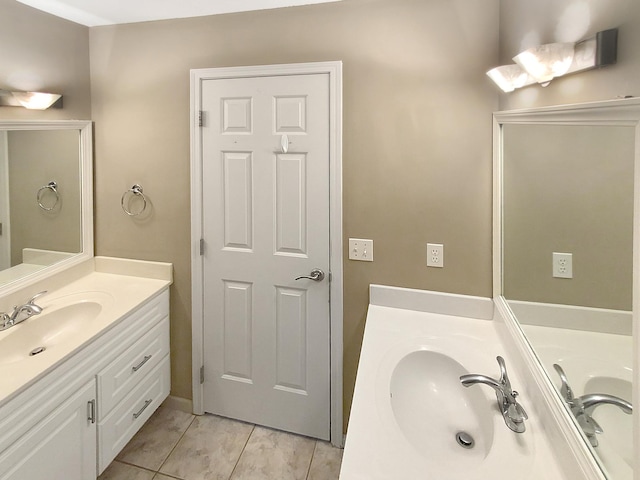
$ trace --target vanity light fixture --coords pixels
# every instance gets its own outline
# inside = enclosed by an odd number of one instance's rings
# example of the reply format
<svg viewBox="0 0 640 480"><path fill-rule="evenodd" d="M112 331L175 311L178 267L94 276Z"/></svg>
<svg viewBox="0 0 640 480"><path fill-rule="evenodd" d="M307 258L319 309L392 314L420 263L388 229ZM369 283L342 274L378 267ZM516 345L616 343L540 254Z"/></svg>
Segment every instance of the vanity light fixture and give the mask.
<svg viewBox="0 0 640 480"><path fill-rule="evenodd" d="M62 95L49 93L0 90L0 106L16 106L31 109L44 110L50 108L62 108Z"/></svg>
<svg viewBox="0 0 640 480"><path fill-rule="evenodd" d="M513 57L516 64L497 67L486 73L504 92L510 92L518 88L536 83L547 86L552 79L561 76L614 64L617 60L617 48L618 28L600 31L593 37L574 43L553 43L530 48Z"/></svg>
<svg viewBox="0 0 640 480"><path fill-rule="evenodd" d="M532 77L517 64L513 64L496 67L488 71L487 74L504 92L511 92L518 88L536 83L536 80Z"/></svg>
<svg viewBox="0 0 640 480"><path fill-rule="evenodd" d="M553 43L530 48L515 56L513 59L523 70L533 77L536 81L544 86L548 84L552 79L564 75L568 71L573 61L574 55L574 43Z"/></svg>

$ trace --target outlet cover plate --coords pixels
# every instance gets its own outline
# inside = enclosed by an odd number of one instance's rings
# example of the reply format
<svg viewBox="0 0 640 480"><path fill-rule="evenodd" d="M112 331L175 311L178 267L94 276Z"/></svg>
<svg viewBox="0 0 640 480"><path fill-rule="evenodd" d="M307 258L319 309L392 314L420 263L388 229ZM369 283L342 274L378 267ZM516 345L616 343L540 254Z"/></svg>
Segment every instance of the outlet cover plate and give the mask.
<svg viewBox="0 0 640 480"><path fill-rule="evenodd" d="M552 269L553 277L558 278L565 278L569 279L573 278L572 263L572 254L568 253L552 252L552 263L553 267Z"/></svg>
<svg viewBox="0 0 640 480"><path fill-rule="evenodd" d="M427 243L427 267L433 267L444 268L444 249L443 244L439 244Z"/></svg>

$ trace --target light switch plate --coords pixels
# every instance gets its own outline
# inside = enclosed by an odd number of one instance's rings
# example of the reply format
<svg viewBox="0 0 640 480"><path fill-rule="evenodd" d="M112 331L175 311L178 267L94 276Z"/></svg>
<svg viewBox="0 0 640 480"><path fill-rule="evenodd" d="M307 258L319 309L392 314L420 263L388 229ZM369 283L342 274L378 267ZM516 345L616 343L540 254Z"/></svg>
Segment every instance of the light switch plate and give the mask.
<svg viewBox="0 0 640 480"><path fill-rule="evenodd" d="M373 240L369 239L365 239L349 238L349 260L366 261L373 262Z"/></svg>

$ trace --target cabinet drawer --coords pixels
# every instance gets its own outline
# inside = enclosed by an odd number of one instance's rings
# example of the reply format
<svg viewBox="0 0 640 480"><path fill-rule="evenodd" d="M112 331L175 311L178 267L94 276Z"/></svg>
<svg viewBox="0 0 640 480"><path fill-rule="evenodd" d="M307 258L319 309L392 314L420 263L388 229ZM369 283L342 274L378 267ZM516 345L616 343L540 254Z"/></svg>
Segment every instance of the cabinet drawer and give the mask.
<svg viewBox="0 0 640 480"><path fill-rule="evenodd" d="M164 319L98 374L98 396L99 402L98 417L101 421L134 387L149 372L169 353L169 320L167 316Z"/></svg>
<svg viewBox="0 0 640 480"><path fill-rule="evenodd" d="M169 356L167 355L160 362L124 400L114 408L112 412L98 425L99 465L99 474L105 469L168 395L170 388L170 371Z"/></svg>

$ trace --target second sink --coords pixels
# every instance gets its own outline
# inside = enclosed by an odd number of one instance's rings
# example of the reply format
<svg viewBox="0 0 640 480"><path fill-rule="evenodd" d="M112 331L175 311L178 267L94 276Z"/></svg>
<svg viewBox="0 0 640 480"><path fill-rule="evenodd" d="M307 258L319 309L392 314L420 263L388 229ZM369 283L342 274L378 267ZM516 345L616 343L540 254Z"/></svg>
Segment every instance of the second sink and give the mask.
<svg viewBox="0 0 640 480"><path fill-rule="evenodd" d="M398 425L410 444L423 454L442 461L445 457L463 469L476 467L488 454L493 443L494 427L490 407L483 392L479 389L470 389L463 387L459 380L460 376L469 373L462 365L449 356L429 350L420 350L410 353L400 360L392 373L390 391L393 413ZM466 434L473 441L474 445L466 445L458 434Z"/></svg>

